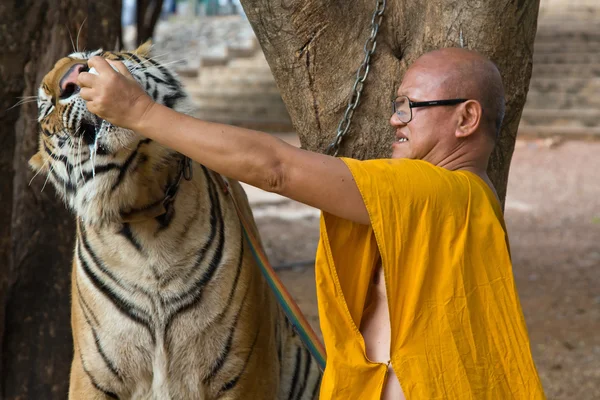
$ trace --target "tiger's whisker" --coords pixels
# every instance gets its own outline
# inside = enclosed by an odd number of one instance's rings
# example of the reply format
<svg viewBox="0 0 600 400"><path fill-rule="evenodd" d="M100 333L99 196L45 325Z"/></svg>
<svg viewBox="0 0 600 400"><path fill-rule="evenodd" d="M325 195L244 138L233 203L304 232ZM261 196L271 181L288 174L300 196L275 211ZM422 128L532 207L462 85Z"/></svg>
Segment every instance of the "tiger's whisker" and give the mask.
<svg viewBox="0 0 600 400"><path fill-rule="evenodd" d="M33 181L40 173L49 162L51 160L48 158L44 163L40 169L35 173L29 182L28 186L32 186L31 185Z"/></svg>
<svg viewBox="0 0 600 400"><path fill-rule="evenodd" d="M78 42L81 31L81 30L87 19L87 16L83 21L80 27L79 28L76 40L76 46L77 50L75 51L79 52Z"/></svg>
<svg viewBox="0 0 600 400"><path fill-rule="evenodd" d="M72 46L73 47L73 51L76 52L78 51L75 46L75 43L73 41L72 35L69 28L68 27L68 26L65 22L65 28L67 29Z"/></svg>
<svg viewBox="0 0 600 400"><path fill-rule="evenodd" d="M50 167L49 171L48 171L46 179L44 183L40 192L40 193L44 191L45 188L50 176L53 171L53 166L51 163Z"/></svg>

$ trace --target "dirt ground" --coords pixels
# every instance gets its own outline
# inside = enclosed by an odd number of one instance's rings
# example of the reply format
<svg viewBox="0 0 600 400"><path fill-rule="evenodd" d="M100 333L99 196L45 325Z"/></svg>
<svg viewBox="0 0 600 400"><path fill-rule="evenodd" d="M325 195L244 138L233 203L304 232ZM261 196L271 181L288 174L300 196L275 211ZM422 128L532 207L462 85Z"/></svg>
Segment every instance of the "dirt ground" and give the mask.
<svg viewBox="0 0 600 400"><path fill-rule="evenodd" d="M530 335L532 350L548 399L600 400L600 142L567 142L554 147L541 140L537 141L518 141L512 162L506 209L506 219L511 245L515 277ZM266 212L257 205L257 222L271 261L275 265L313 260L318 238L318 218L311 213L307 216L291 216L284 212ZM278 270L284 282L314 327L318 328L313 264L301 266L285 266ZM277 205L275 209L292 209L302 207L288 202Z"/></svg>

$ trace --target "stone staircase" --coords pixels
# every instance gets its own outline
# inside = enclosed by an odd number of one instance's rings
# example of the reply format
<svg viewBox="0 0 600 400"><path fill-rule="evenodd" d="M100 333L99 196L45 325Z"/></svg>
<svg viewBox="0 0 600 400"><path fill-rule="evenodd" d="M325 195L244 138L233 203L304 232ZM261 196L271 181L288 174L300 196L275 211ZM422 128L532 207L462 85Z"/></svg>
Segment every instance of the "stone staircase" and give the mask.
<svg viewBox="0 0 600 400"><path fill-rule="evenodd" d="M202 57L197 73L190 71L184 72L183 82L198 108L195 114L198 118L210 121L225 123L270 132L290 132L294 130L269 66L255 38L251 43L244 46L228 47L222 53Z"/></svg>
<svg viewBox="0 0 600 400"><path fill-rule="evenodd" d="M600 139L600 0L542 0L538 25L538 30L534 46L533 72L527 100L519 126L519 137L560 136L577 139L586 138Z"/></svg>

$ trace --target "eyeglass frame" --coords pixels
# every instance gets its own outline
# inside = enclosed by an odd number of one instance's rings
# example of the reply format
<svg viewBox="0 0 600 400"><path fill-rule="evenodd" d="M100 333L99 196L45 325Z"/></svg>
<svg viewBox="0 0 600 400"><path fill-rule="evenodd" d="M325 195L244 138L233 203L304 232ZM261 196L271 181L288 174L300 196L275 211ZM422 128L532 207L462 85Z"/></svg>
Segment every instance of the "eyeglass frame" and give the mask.
<svg viewBox="0 0 600 400"><path fill-rule="evenodd" d="M406 122L401 120L402 123L406 124L412 121L413 115L412 109L420 107L439 106L443 106L460 104L470 100L462 98L454 99L439 100L427 101L414 102L407 96L403 95L397 97L392 101L393 111L400 119L396 106L396 101L402 97L407 99L408 101L410 113L410 118Z"/></svg>

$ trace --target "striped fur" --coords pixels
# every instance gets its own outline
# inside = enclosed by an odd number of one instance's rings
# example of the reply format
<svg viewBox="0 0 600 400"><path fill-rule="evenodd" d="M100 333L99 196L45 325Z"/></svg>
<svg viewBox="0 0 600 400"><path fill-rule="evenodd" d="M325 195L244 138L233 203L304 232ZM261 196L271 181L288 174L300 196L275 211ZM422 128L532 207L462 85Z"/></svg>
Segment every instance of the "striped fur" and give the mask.
<svg viewBox="0 0 600 400"><path fill-rule="evenodd" d="M60 92L59 82L71 67L95 55L122 60L139 82L156 101L182 112L190 112L189 99L175 75L159 63L149 58L146 44L132 53L102 52L75 53L59 61L43 80L38 95L40 134L39 151L29 162L34 169L45 174L77 218L77 232L72 274L72 326L75 346L70 385L69 399L154 399L158 400L213 399L312 399L317 397L320 377L316 364L291 327L261 274L243 237L239 220L231 200L220 188L217 174L194 162L192 179L181 178L182 156L130 131L115 127L91 114L77 93ZM237 182L230 181L233 193L249 220L253 221L245 193ZM171 196L169 201L163 201L168 191Z"/></svg>

